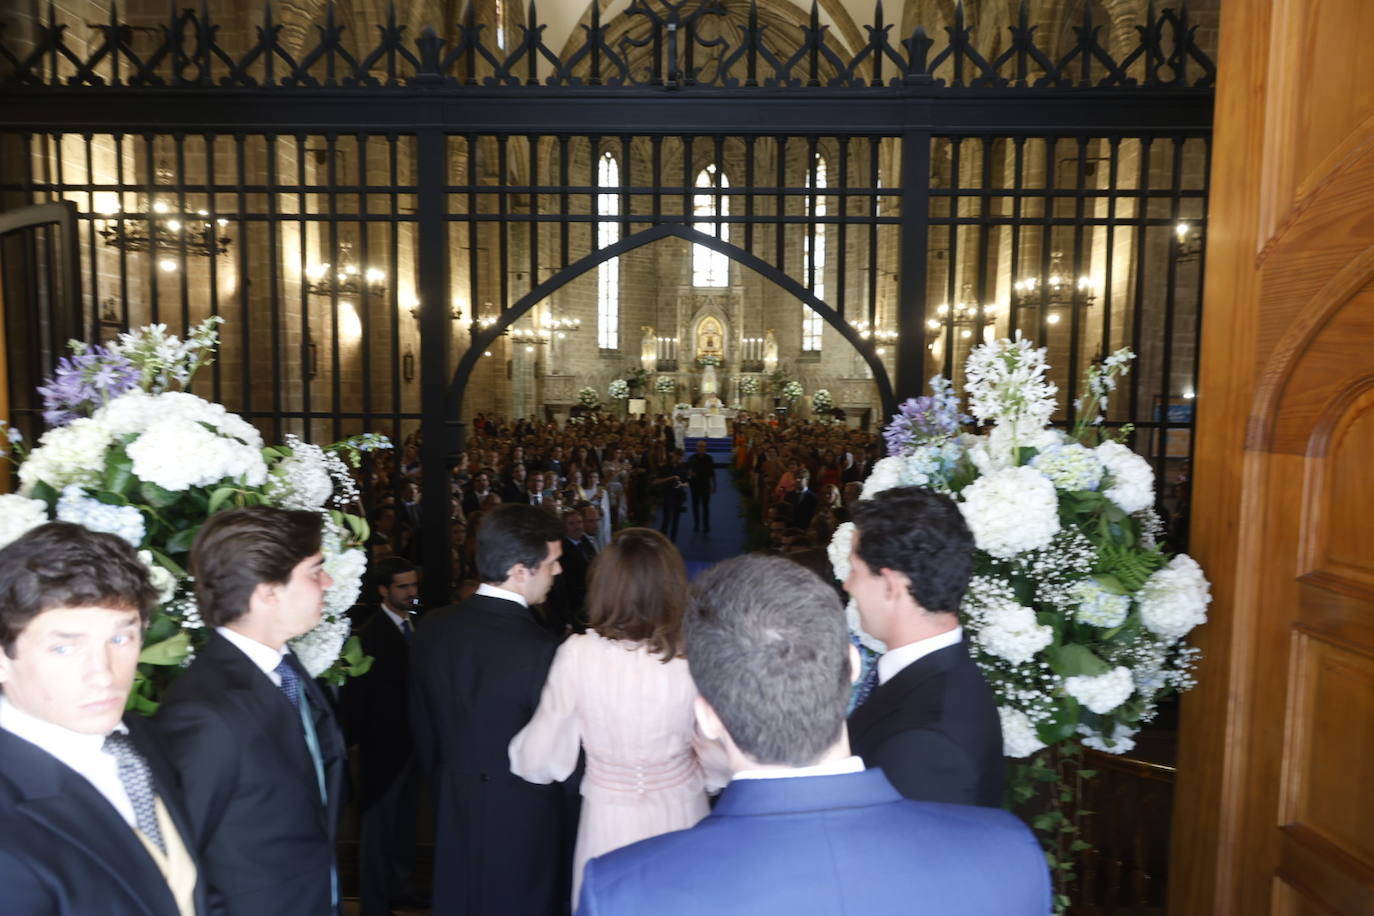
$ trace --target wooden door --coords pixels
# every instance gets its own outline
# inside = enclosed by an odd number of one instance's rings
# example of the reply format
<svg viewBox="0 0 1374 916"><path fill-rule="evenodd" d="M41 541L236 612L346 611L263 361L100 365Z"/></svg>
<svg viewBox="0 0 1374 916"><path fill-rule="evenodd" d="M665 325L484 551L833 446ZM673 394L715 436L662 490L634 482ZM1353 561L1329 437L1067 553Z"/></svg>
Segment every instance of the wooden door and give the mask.
<svg viewBox="0 0 1374 916"><path fill-rule="evenodd" d="M1171 888L1171 914L1374 915L1374 50L1374 3L1364 0L1225 0L1222 24L1195 478L1193 549L1213 579L1215 600L1200 642L1207 655L1195 691L1184 700Z"/></svg>

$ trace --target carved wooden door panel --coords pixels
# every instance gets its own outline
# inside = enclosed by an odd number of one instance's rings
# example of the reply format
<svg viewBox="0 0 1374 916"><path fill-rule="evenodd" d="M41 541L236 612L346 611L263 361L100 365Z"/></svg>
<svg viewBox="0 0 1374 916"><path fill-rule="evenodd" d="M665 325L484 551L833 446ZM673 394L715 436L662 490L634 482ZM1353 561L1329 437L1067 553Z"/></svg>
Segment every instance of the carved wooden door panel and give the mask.
<svg viewBox="0 0 1374 916"><path fill-rule="evenodd" d="M1374 32L1374 5L1364 0L1229 0L1224 6L1204 325L1193 544L1217 591L1197 696L1185 700L1170 912L1288 916L1374 914L1374 57L1358 36Z"/></svg>

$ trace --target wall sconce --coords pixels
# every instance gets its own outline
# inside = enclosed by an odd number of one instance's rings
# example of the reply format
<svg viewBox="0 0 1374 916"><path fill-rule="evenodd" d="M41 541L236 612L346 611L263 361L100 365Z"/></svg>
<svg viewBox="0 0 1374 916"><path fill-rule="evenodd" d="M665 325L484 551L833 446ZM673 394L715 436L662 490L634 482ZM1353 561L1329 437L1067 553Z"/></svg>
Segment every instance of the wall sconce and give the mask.
<svg viewBox="0 0 1374 916"><path fill-rule="evenodd" d="M415 363L415 356L413 350L408 346L402 357L402 375L405 382L409 383L414 381L416 368Z"/></svg>
<svg viewBox="0 0 1374 916"><path fill-rule="evenodd" d="M1182 221L1175 226L1175 242L1177 246L1177 260L1181 262L1200 259L1203 245L1203 231L1201 226Z"/></svg>
<svg viewBox="0 0 1374 916"><path fill-rule="evenodd" d="M420 302L412 298L413 303L408 310L413 319L418 322L420 319ZM454 321L460 321L462 317L461 311L457 305L450 305L449 312L450 319Z"/></svg>

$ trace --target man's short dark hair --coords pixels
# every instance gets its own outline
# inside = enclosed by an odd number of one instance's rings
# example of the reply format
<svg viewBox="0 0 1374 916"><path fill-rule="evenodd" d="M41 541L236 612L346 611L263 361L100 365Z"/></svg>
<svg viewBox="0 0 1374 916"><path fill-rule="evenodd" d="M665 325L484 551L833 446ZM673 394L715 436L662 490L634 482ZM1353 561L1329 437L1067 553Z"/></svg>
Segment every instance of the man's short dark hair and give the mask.
<svg viewBox="0 0 1374 916"><path fill-rule="evenodd" d="M811 765L841 737L850 690L849 644L843 609L836 592L811 571L782 557L756 554L727 560L701 574L692 587L685 621L686 651L691 673L702 696L711 704L737 746L759 764L798 766Z"/></svg>
<svg viewBox="0 0 1374 916"><path fill-rule="evenodd" d="M59 608L95 606L137 611L145 624L158 594L149 581L148 571L131 546L120 537L66 522L51 522L32 529L0 550L0 645L8 657L15 658L15 643L22 632L34 618L46 611Z"/></svg>
<svg viewBox="0 0 1374 916"><path fill-rule="evenodd" d="M534 569L547 558L550 542L562 541L564 531L561 522L538 506L523 504L502 504L486 515L476 535L476 564L479 577L483 582L498 583L506 580L512 567L519 564Z"/></svg>
<svg viewBox="0 0 1374 916"><path fill-rule="evenodd" d="M417 567L406 558L399 556L391 556L381 561L372 571L372 585L370 598L375 601L377 594L377 589L383 587L391 587L396 576L418 571ZM463 524L460 520L454 524Z"/></svg>
<svg viewBox="0 0 1374 916"><path fill-rule="evenodd" d="M901 487L880 492L870 499L856 501L851 508L854 523L858 531L857 554L874 574L885 568L908 575L910 595L928 612L958 612L972 572L974 540L954 500L929 488Z"/></svg>
<svg viewBox="0 0 1374 916"><path fill-rule="evenodd" d="M322 518L315 512L258 506L221 512L210 517L198 533L191 551L191 572L194 577L199 614L206 625L212 627L228 625L248 612L250 595L259 584L278 584L287 582L295 566L321 550Z"/></svg>

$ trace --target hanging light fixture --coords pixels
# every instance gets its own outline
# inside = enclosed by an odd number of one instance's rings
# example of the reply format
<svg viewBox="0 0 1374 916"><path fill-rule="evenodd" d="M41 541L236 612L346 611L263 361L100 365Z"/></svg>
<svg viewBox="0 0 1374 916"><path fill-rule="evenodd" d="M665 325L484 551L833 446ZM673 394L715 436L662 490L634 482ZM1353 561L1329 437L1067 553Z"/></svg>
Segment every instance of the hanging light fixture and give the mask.
<svg viewBox="0 0 1374 916"><path fill-rule="evenodd" d="M971 283L964 283L961 299L952 304L945 303L937 306L935 316L927 320L926 330L929 348L934 348L937 342L945 337L948 329L953 328L956 340L971 340L974 335L974 327L978 322L978 317L981 307L982 319L985 331L993 327L997 317L997 306L991 303L979 305Z"/></svg>
<svg viewBox="0 0 1374 916"><path fill-rule="evenodd" d="M125 216L117 203L112 209L102 211L105 217L96 230L107 246L127 252L164 252L178 254L182 252L201 257L213 257L226 252L231 239L223 233L229 222L223 217L210 220L208 210L198 209L193 214L179 213L169 201L155 194L139 196L139 213ZM170 168L159 166L155 172L157 186L170 186L174 176ZM176 271L178 264L174 258L162 257L158 264L164 272Z"/></svg>
<svg viewBox="0 0 1374 916"><path fill-rule="evenodd" d="M307 269L307 289L310 294L324 297L357 298L365 287L370 296L379 297L384 296L387 290L385 272L378 268L362 268L354 261L351 242L339 242L339 262L337 267L328 262L314 265Z"/></svg>
<svg viewBox="0 0 1374 916"><path fill-rule="evenodd" d="M1037 308L1043 305L1047 310L1045 322L1052 325L1061 321L1060 309L1072 308L1076 301L1089 308L1097 300L1093 281L1086 275L1080 275L1075 279L1064 267L1062 250L1052 250L1048 274L1043 278L1032 276L1023 278L1013 283L1013 302L1016 308Z"/></svg>
<svg viewBox="0 0 1374 916"><path fill-rule="evenodd" d="M1201 255L1203 244L1203 231L1201 226L1192 224L1186 221L1180 221L1175 227L1175 243L1177 247L1177 260L1180 262L1198 260Z"/></svg>

